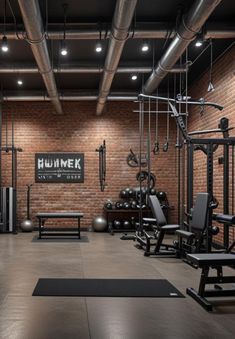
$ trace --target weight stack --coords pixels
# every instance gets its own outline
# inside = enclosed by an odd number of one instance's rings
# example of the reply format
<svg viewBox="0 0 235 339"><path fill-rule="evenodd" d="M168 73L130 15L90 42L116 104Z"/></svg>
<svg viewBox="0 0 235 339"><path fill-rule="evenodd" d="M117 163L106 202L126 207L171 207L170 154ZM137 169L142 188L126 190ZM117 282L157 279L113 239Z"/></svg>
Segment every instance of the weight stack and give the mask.
<svg viewBox="0 0 235 339"><path fill-rule="evenodd" d="M12 233L16 231L16 190L12 187L2 187L1 190L1 208L2 222L0 225L0 231L4 233Z"/></svg>

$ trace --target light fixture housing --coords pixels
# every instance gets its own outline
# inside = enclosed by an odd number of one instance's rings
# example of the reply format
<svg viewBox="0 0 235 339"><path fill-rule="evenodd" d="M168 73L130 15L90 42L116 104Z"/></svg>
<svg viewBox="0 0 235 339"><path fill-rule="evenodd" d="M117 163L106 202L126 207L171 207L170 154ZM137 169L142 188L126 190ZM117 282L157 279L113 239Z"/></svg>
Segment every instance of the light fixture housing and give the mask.
<svg viewBox="0 0 235 339"><path fill-rule="evenodd" d="M62 56L66 56L68 54L68 50L64 39L63 41L62 39L61 44L60 53Z"/></svg>
<svg viewBox="0 0 235 339"><path fill-rule="evenodd" d="M211 81L210 81L208 85L207 92L213 92L215 89Z"/></svg>
<svg viewBox="0 0 235 339"><path fill-rule="evenodd" d="M136 78L138 78L136 74L133 74L131 77L131 79L134 81L138 79Z"/></svg>
<svg viewBox="0 0 235 339"><path fill-rule="evenodd" d="M23 81L20 79L18 79L17 82L18 85L21 86L23 85Z"/></svg>
<svg viewBox="0 0 235 339"><path fill-rule="evenodd" d="M8 52L9 48L8 49L8 44L7 37L5 36L3 36L2 40L1 49L4 53Z"/></svg>
<svg viewBox="0 0 235 339"><path fill-rule="evenodd" d="M101 53L102 51L102 45L99 41L96 45L95 50L97 53Z"/></svg>
<svg viewBox="0 0 235 339"><path fill-rule="evenodd" d="M143 43L141 48L142 52L147 52L149 50L149 46L147 42L145 42Z"/></svg>

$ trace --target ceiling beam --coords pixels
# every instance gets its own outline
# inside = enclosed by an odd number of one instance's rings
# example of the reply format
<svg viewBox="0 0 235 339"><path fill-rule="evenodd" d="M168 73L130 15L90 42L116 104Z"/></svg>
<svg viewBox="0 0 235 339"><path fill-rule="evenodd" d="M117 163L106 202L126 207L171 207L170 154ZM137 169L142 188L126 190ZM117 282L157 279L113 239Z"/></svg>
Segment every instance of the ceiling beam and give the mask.
<svg viewBox="0 0 235 339"><path fill-rule="evenodd" d="M48 51L42 19L39 6L38 0L32 0L28 1L22 0L18 0L19 5L27 34L27 38L30 43L31 48L36 62L39 70L42 77L47 90L49 96L57 114L63 114L61 104L59 100L56 84L52 68Z"/></svg>
<svg viewBox="0 0 235 339"><path fill-rule="evenodd" d="M203 26L210 15L221 1L222 0L195 0L192 6L187 13L183 15L181 24L179 26L178 30L170 44L144 85L143 92L145 94L151 94L159 85L184 52L191 41L195 39L202 26Z"/></svg>
<svg viewBox="0 0 235 339"><path fill-rule="evenodd" d="M102 40L109 39L110 35L110 27L107 30L103 29L99 30L96 23L92 24L89 23L85 24L67 24L66 33L66 39L71 40ZM165 39L169 31L169 27L175 28L175 23L169 24L165 22L156 22L154 23L140 22L136 24L135 30L130 32L128 37L131 39ZM226 22L208 22L205 29L205 39L230 39L235 38L235 24ZM49 24L46 36L47 39L55 40L59 40L63 39L63 23L59 24ZM25 39L26 34L22 26L18 26L16 35L15 27L11 24L6 24L6 38L15 40L20 39ZM173 29L170 38L174 38L176 32ZM3 29L3 24L0 24L0 35L1 36Z"/></svg>
<svg viewBox="0 0 235 339"><path fill-rule="evenodd" d="M98 101L96 110L96 114L100 115L103 111L107 98L109 94L113 79L120 60L121 56L125 43L128 38L128 31L130 27L134 13L137 2L137 0L117 0L114 14L112 24L111 34L110 35L108 48L104 65L104 69L101 81L100 81Z"/></svg>

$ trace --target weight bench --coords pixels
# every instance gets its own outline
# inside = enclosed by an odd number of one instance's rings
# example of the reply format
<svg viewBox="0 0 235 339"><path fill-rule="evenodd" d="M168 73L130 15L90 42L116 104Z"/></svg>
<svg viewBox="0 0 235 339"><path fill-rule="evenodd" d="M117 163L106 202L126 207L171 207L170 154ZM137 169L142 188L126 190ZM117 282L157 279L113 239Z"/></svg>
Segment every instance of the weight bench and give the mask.
<svg viewBox="0 0 235 339"><path fill-rule="evenodd" d="M80 220L83 216L83 213L75 212L54 212L52 213L37 213L36 216L39 222L39 239L40 239L44 236L74 236L80 239ZM73 231L66 231L62 232L57 229L53 228L47 229L44 226L47 219L77 219L77 225L74 229Z"/></svg>
<svg viewBox="0 0 235 339"><path fill-rule="evenodd" d="M224 289L217 284L235 283L235 276L223 276L222 267L235 265L235 255L231 254L223 253L211 253L207 254L202 253L198 254L187 254L187 260L194 266L202 269L198 292L197 292L192 288L187 288L186 292L189 295L203 307L208 311L213 311L213 306L207 299L207 297L222 297L235 296L235 289ZM217 270L217 276L209 277L209 272L210 268ZM214 284L214 289L208 290L205 289L207 284Z"/></svg>

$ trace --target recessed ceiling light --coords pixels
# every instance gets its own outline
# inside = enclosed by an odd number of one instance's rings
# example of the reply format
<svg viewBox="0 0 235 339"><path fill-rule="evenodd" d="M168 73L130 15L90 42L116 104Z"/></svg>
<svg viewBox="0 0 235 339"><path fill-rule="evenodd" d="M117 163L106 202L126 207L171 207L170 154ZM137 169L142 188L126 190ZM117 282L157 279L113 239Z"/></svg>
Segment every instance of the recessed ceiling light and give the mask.
<svg viewBox="0 0 235 339"><path fill-rule="evenodd" d="M131 78L133 81L137 80L137 75L132 75Z"/></svg>
<svg viewBox="0 0 235 339"><path fill-rule="evenodd" d="M97 53L100 53L102 50L102 46L100 42L96 44L96 48L95 49Z"/></svg>
<svg viewBox="0 0 235 339"><path fill-rule="evenodd" d="M4 52L8 52L9 48L8 47L7 37L5 36L4 35L2 39L1 50Z"/></svg>
<svg viewBox="0 0 235 339"><path fill-rule="evenodd" d="M146 42L144 43L143 44L141 48L142 52L147 52L149 50L149 46Z"/></svg>
<svg viewBox="0 0 235 339"><path fill-rule="evenodd" d="M62 56L66 56L68 53L67 47L64 39L63 41L62 39L61 44L60 52Z"/></svg>
<svg viewBox="0 0 235 339"><path fill-rule="evenodd" d="M17 83L19 86L23 85L23 82L20 78L19 80L18 78Z"/></svg>
<svg viewBox="0 0 235 339"><path fill-rule="evenodd" d="M202 40L197 40L195 44L196 47L201 47L203 43Z"/></svg>

